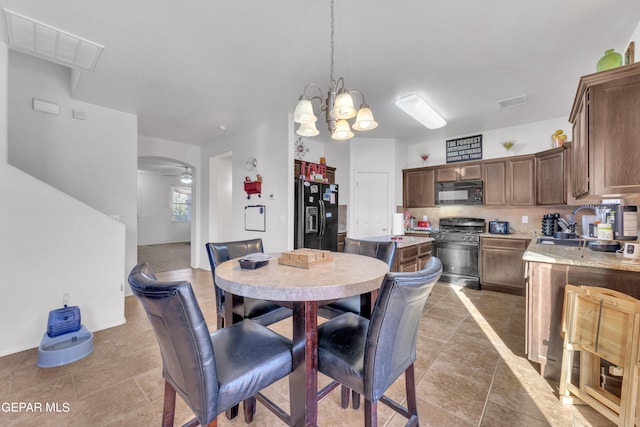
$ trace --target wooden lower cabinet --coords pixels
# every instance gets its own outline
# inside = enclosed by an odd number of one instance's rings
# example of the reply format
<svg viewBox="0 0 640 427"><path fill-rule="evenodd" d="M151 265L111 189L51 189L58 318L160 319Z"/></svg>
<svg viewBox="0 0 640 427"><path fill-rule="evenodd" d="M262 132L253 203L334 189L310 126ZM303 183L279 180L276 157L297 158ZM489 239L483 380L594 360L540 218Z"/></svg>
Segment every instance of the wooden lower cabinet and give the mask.
<svg viewBox="0 0 640 427"><path fill-rule="evenodd" d="M565 288L566 284L603 287L621 292L636 298L640 298L640 275L636 272L533 262L527 262L526 308L526 345L525 349L528 359L541 365L540 373L545 377L557 380L560 374L562 361L563 339L561 335L561 328Z"/></svg>
<svg viewBox="0 0 640 427"><path fill-rule="evenodd" d="M481 237L480 242L480 281L482 289L521 295L525 295L525 264L522 258L524 253L530 242L530 239L523 239L491 237Z"/></svg>
<svg viewBox="0 0 640 427"><path fill-rule="evenodd" d="M344 252L344 248L346 236L347 233L345 232L339 232L338 235L337 248L337 252Z"/></svg>
<svg viewBox="0 0 640 427"><path fill-rule="evenodd" d="M423 269L427 261L432 255L432 242L427 242L404 247L400 247L396 249L396 253L391 271L398 272L414 272Z"/></svg>

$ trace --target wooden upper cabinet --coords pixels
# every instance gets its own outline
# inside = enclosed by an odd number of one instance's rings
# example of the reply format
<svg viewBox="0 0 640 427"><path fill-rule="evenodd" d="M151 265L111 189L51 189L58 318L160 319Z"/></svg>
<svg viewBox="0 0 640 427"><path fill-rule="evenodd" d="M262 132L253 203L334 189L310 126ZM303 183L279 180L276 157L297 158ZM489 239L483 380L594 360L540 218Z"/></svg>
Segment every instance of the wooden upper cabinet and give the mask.
<svg viewBox="0 0 640 427"><path fill-rule="evenodd" d="M435 181L438 182L449 182L456 181L458 180L457 176L458 174L456 168L444 168L442 169L436 169L436 176Z"/></svg>
<svg viewBox="0 0 640 427"><path fill-rule="evenodd" d="M508 176L508 204L512 206L535 206L535 159L532 155L527 157L507 161L508 169L507 178Z"/></svg>
<svg viewBox="0 0 640 427"><path fill-rule="evenodd" d="M587 131L588 119L587 115L588 109L588 91L587 91L578 106L573 123L573 134L570 179L573 198L579 198L589 194L589 184L588 129Z"/></svg>
<svg viewBox="0 0 640 427"><path fill-rule="evenodd" d="M566 192L565 169L565 149L561 147L536 154L536 205L561 205L567 202Z"/></svg>
<svg viewBox="0 0 640 427"><path fill-rule="evenodd" d="M436 176L435 178L436 182L468 181L469 180L482 180L482 168L481 164L464 166L450 167L436 169Z"/></svg>
<svg viewBox="0 0 640 427"><path fill-rule="evenodd" d="M483 163L482 167L483 187L483 197L485 206L499 206L506 205L506 173L507 169L505 161L500 161L496 162L491 162Z"/></svg>
<svg viewBox="0 0 640 427"><path fill-rule="evenodd" d="M569 121L573 124L573 140L575 151L572 166L572 183L575 196L606 197L621 197L626 195L640 193L640 174L637 169L640 162L640 87L640 63L634 63L603 72L589 75L581 78Z"/></svg>
<svg viewBox="0 0 640 427"><path fill-rule="evenodd" d="M477 180L482 180L482 167L480 163L475 165L471 165L458 168L458 181Z"/></svg>
<svg viewBox="0 0 640 427"><path fill-rule="evenodd" d="M416 169L418 170L403 170L403 203L405 208L420 207L431 207L435 206L435 175L434 170Z"/></svg>

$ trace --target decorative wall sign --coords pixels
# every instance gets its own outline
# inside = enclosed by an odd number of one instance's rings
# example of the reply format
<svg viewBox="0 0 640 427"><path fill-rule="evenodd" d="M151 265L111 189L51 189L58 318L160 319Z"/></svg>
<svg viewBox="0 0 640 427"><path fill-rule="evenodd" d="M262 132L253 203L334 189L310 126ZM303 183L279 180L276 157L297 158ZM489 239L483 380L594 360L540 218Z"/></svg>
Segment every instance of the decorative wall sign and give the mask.
<svg viewBox="0 0 640 427"><path fill-rule="evenodd" d="M327 182L327 169L326 164L318 164L310 162L301 161L301 167L300 174L301 174L300 178L307 180L314 181Z"/></svg>
<svg viewBox="0 0 640 427"><path fill-rule="evenodd" d="M446 163L451 163L482 159L482 134L472 136L448 140L446 142Z"/></svg>

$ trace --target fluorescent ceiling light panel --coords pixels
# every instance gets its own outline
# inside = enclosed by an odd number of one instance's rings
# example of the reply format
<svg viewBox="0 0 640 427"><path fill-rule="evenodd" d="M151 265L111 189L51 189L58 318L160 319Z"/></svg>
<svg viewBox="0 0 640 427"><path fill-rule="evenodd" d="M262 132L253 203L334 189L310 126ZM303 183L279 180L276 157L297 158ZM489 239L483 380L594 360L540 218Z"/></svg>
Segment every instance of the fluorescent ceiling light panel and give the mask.
<svg viewBox="0 0 640 427"><path fill-rule="evenodd" d="M105 47L98 44L50 26L3 8L3 13L5 24L5 30L7 43L10 48L60 64L65 66L87 70L94 70Z"/></svg>
<svg viewBox="0 0 640 427"><path fill-rule="evenodd" d="M396 105L409 115L429 129L436 129L445 126L447 122L428 104L416 94L411 94L396 100Z"/></svg>

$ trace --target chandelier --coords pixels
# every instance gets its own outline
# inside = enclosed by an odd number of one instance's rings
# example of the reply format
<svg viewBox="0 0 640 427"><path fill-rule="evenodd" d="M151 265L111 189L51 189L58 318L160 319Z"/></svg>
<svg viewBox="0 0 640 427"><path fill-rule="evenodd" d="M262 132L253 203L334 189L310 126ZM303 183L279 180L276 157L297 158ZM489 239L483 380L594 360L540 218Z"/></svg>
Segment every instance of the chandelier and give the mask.
<svg viewBox="0 0 640 427"><path fill-rule="evenodd" d="M339 140L350 140L354 135L351 129L358 131L366 131L376 128L378 124L373 117L373 113L365 101L364 95L359 91L347 89L342 76L338 80L334 80L334 1L331 0L331 70L329 88L326 99L322 100L322 91L318 85L314 83L307 84L296 106L294 114L294 122L301 124L295 133L301 136L308 137L317 136L319 132L316 126L317 116L324 112L327 125L332 139ZM358 94L362 99L359 109L355 110L352 94ZM306 93L309 88L315 88L320 95L311 96ZM355 122L351 126L348 120L356 117Z"/></svg>

